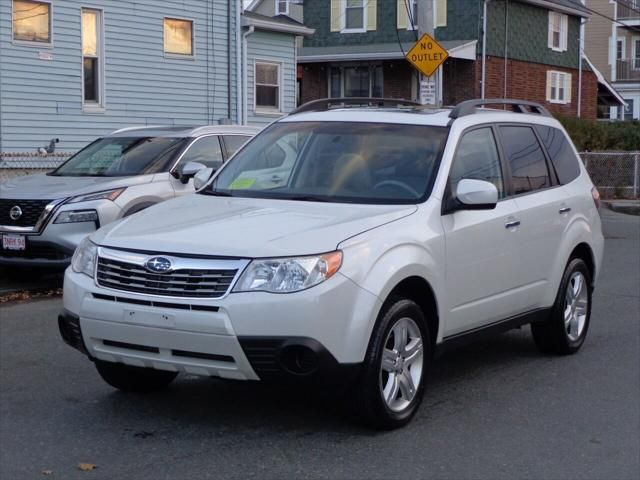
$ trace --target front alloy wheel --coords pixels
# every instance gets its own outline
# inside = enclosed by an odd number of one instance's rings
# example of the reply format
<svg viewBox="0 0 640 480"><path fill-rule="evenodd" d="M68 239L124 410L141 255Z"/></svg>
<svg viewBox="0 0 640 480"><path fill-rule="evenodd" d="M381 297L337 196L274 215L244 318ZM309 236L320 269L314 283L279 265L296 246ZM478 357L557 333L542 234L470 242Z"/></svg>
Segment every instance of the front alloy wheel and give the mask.
<svg viewBox="0 0 640 480"><path fill-rule="evenodd" d="M367 425L375 428L386 429L398 428L408 423L416 412L422 399L425 382L425 376L431 356L431 345L429 333L423 311L414 301L403 298L393 298L386 303L379 315L366 354L361 375L355 385L352 398L356 415Z"/></svg>
<svg viewBox="0 0 640 480"><path fill-rule="evenodd" d="M394 412L400 412L406 408L416 396L416 385L420 384L422 378L423 358L423 345L422 336L416 323L411 318L405 317L397 321L388 333L383 352L380 370L380 389L387 407Z"/></svg>

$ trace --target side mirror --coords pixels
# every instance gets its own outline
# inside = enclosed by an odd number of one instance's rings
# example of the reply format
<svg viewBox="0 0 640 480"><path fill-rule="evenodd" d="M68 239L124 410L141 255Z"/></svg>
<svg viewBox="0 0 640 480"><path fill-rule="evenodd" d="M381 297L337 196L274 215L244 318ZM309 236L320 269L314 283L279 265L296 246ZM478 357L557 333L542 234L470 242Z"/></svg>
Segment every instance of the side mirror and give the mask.
<svg viewBox="0 0 640 480"><path fill-rule="evenodd" d="M216 171L212 168L206 168L197 172L194 178L194 187L196 191L204 187L208 182L212 174Z"/></svg>
<svg viewBox="0 0 640 480"><path fill-rule="evenodd" d="M188 162L180 167L179 168L178 173L178 177L181 183L186 184L192 178L200 171L207 168L204 164L197 162Z"/></svg>
<svg viewBox="0 0 640 480"><path fill-rule="evenodd" d="M490 182L482 180L468 179L461 179L455 187L455 192L446 213L450 213L459 210L490 210L496 207L498 199L498 192L496 186Z"/></svg>

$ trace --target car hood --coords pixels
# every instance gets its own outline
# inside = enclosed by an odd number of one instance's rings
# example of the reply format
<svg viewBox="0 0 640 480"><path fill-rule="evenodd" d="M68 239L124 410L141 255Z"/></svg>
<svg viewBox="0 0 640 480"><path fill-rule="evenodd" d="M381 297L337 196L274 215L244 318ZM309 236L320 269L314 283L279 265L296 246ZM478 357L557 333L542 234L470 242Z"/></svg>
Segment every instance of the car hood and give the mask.
<svg viewBox="0 0 640 480"><path fill-rule="evenodd" d="M340 204L266 199L218 197L192 194L156 205L114 224L108 225L93 234L92 239L98 245L168 254L192 254L252 258L316 254L334 250L340 242L355 235L414 213L418 208L414 205L372 205Z"/></svg>
<svg viewBox="0 0 640 480"><path fill-rule="evenodd" d="M10 179L0 186L0 198L15 199L45 199L50 200L64 198L117 188L136 185L150 182L154 175L144 175L128 177L89 177L55 176L43 174L33 174Z"/></svg>

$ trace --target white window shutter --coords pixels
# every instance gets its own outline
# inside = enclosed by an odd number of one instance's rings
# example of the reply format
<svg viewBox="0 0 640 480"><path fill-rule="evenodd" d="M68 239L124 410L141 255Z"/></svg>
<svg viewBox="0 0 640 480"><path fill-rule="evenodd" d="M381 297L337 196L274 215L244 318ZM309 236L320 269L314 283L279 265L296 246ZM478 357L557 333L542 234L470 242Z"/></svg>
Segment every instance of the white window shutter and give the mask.
<svg viewBox="0 0 640 480"><path fill-rule="evenodd" d="M332 32L341 31L341 16L343 12L341 10L341 0L331 0L331 9L330 16L331 16L330 23L330 29Z"/></svg>
<svg viewBox="0 0 640 480"><path fill-rule="evenodd" d="M406 29L408 24L408 17L405 2L405 0L397 0L397 29Z"/></svg>
<svg viewBox="0 0 640 480"><path fill-rule="evenodd" d="M551 71L547 71L546 90L546 98L547 102L552 100L551 96L551 92L553 79L553 72Z"/></svg>
<svg viewBox="0 0 640 480"><path fill-rule="evenodd" d="M565 83L564 88L565 86L565 99L566 103L571 103L572 99L572 75L570 74L565 74L564 77Z"/></svg>
<svg viewBox="0 0 640 480"><path fill-rule="evenodd" d="M568 15L561 15L560 29L561 43L561 50L566 51L568 44Z"/></svg>
<svg viewBox="0 0 640 480"><path fill-rule="evenodd" d="M553 48L553 27L554 13L553 11L549 11L548 16L548 48Z"/></svg>
<svg viewBox="0 0 640 480"><path fill-rule="evenodd" d="M368 31L376 30L377 26L377 0L368 0L366 6L366 26Z"/></svg>
<svg viewBox="0 0 640 480"><path fill-rule="evenodd" d="M435 27L447 27L447 0L436 0L435 8L436 7L435 14L436 12L436 17Z"/></svg>

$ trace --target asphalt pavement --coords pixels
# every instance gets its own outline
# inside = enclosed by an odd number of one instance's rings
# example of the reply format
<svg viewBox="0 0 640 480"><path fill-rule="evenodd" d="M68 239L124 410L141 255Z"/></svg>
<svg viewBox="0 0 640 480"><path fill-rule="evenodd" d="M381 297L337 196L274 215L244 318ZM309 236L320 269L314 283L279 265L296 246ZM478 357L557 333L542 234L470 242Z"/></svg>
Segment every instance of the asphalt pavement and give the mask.
<svg viewBox="0 0 640 480"><path fill-rule="evenodd" d="M101 381L88 360L60 341L55 317L61 305L60 298L0 305L0 476L2 480L44 478L77 479L327 478L558 479L636 479L640 477L640 217L602 211L607 241L604 267L595 295L591 328L585 346L576 356L558 357L537 353L527 327L449 353L435 363L422 407L410 425L394 432L374 432L352 425L344 412L315 391L181 376L168 391L148 396L117 393ZM78 469L80 462L98 466L89 472Z"/></svg>

